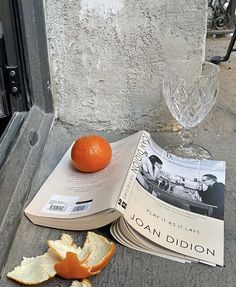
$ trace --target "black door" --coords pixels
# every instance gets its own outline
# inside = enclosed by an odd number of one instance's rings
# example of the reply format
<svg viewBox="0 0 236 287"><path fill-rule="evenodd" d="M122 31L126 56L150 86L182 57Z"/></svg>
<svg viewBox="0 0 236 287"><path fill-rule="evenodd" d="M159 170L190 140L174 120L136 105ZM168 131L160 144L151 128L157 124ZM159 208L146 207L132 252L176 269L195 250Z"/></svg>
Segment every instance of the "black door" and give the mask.
<svg viewBox="0 0 236 287"><path fill-rule="evenodd" d="M28 91L27 79L25 71L24 51L22 46L21 29L19 13L18 0L1 0L0 3L0 137L14 113L28 110L31 105L30 99Z"/></svg>

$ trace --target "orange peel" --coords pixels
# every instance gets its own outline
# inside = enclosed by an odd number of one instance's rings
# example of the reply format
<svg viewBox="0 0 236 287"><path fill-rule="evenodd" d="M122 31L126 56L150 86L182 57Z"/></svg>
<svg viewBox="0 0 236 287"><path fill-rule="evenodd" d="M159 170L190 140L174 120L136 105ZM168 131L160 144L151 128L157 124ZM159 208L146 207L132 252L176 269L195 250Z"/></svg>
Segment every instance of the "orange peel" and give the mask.
<svg viewBox="0 0 236 287"><path fill-rule="evenodd" d="M33 285L41 283L48 280L55 276L50 276L50 274L46 272L44 268L42 268L41 262L43 254L39 256L30 258L24 258L19 266L15 267L13 271L7 273L7 277L25 285Z"/></svg>
<svg viewBox="0 0 236 287"><path fill-rule="evenodd" d="M82 249L82 250L88 248L91 250L91 254L85 262L85 264L92 267L90 271L95 272L102 269L106 267L110 261L112 257L116 251L116 245L112 242L111 242L105 237L101 235L97 234L93 232L88 232L87 235L84 245Z"/></svg>
<svg viewBox="0 0 236 287"><path fill-rule="evenodd" d="M7 277L25 285L35 285L51 279L57 274L62 277L68 279L84 279L97 274L109 263L116 250L116 245L103 236L92 232L88 232L83 248L78 247L73 241L70 235L66 234L62 235L60 240L48 240L49 249L42 255L35 257L27 258L23 257L23 259L19 266L15 267L13 271L7 273ZM83 282L87 282L87 284L77 285L82 282L78 282L76 286L87 287L91 287L90 281L81 281Z"/></svg>
<svg viewBox="0 0 236 287"><path fill-rule="evenodd" d="M69 287L92 287L92 286L91 282L87 279L83 279L82 281L73 281L71 286Z"/></svg>
<svg viewBox="0 0 236 287"><path fill-rule="evenodd" d="M59 262L54 265L55 270L57 274L58 275L63 278L68 279L84 279L97 274L101 271L100 270L96 271L95 272L91 271L91 266L88 266L82 263L87 259L81 260L80 261L76 253L71 252L67 252L66 254L66 258Z"/></svg>
<svg viewBox="0 0 236 287"><path fill-rule="evenodd" d="M56 256L61 260L65 259L66 255L66 253L70 251L71 252L78 254L81 252L81 248L76 246L76 245L70 235L66 234L63 234L60 240L48 240L48 242L47 242L49 247Z"/></svg>

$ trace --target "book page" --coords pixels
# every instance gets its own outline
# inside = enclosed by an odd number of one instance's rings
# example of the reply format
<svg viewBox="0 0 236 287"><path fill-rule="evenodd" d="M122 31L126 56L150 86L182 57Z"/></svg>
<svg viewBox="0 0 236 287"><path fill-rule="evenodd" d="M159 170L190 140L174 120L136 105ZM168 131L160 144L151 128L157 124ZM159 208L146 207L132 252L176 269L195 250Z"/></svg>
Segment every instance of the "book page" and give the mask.
<svg viewBox="0 0 236 287"><path fill-rule="evenodd" d="M67 151L57 166L42 186L35 197L25 210L26 215L40 216L44 217L61 218L72 218L86 216L115 207L120 192L125 180L128 170L133 158L134 153L142 133L142 131L126 138L111 144L112 148L112 159L110 164L101 171L92 173L82 173L76 170L73 166L70 156L72 145Z"/></svg>
<svg viewBox="0 0 236 287"><path fill-rule="evenodd" d="M225 173L225 162L221 161L208 161L192 160L179 158L167 153L163 150L151 140L146 152L132 189L131 198L124 215L126 222L139 233L150 240L164 247L179 253L207 262L223 266L224 234L224 195Z"/></svg>
<svg viewBox="0 0 236 287"><path fill-rule="evenodd" d="M187 263L191 263L192 259L191 257L191 260L186 256L179 254L168 249L164 248L159 245L152 243L152 245L151 246L151 241L146 238L145 236L143 240L140 234L136 232L136 230L131 227L123 218L124 217L120 217L118 220L113 223L110 230L113 236L120 242L124 245L130 248L161 257L173 260L184 263L189 262Z"/></svg>

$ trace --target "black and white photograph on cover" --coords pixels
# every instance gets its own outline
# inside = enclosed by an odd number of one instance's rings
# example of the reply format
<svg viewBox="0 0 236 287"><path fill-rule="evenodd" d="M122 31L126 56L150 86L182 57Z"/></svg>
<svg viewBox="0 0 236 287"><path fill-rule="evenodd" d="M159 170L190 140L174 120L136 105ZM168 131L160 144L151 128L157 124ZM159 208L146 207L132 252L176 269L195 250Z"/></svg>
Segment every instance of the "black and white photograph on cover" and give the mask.
<svg viewBox="0 0 236 287"><path fill-rule="evenodd" d="M174 206L191 212L200 214L222 220L224 219L224 201L225 179L225 163L220 161L193 160L180 158L168 153L162 149L151 140L150 140L145 153L136 179L143 188L154 197Z"/></svg>

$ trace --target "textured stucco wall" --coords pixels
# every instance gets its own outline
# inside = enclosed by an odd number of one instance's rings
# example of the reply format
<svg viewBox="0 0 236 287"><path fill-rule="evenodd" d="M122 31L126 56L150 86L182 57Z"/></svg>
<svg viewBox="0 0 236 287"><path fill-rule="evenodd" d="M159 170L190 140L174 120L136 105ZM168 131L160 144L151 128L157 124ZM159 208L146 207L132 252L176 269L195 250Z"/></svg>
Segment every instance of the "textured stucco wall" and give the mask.
<svg viewBox="0 0 236 287"><path fill-rule="evenodd" d="M185 58L193 58L202 60L204 56L207 10L207 0L164 0L160 1L152 0L44 0L52 81L57 117L61 120L78 126L82 129L113 130L139 130L144 128L151 131L161 129L171 118L160 93L160 75L168 59Z"/></svg>

